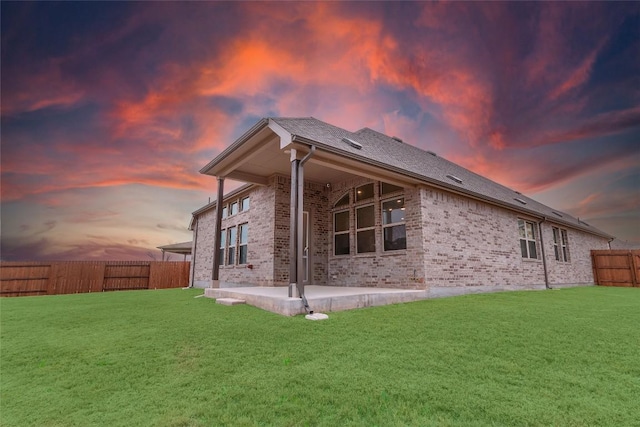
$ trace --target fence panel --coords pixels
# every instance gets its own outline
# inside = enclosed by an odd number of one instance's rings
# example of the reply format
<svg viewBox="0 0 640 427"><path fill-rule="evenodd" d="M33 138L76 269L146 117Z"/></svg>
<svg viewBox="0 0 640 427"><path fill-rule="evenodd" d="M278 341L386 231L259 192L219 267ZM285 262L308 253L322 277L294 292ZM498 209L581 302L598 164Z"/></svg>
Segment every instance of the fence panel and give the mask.
<svg viewBox="0 0 640 427"><path fill-rule="evenodd" d="M150 262L133 262L129 263L120 263L116 264L108 263L105 268L103 290L125 290L148 289L149 285Z"/></svg>
<svg viewBox="0 0 640 427"><path fill-rule="evenodd" d="M155 262L150 265L149 286L150 289L164 289L188 286L189 274L189 262Z"/></svg>
<svg viewBox="0 0 640 427"><path fill-rule="evenodd" d="M640 287L639 279L640 277L640 250L593 250L591 253L595 280L598 285L603 286L636 287Z"/></svg>
<svg viewBox="0 0 640 427"><path fill-rule="evenodd" d="M161 289L183 287L188 286L189 270L190 262L130 261L71 261L67 262L0 262L0 296L15 296L46 295L140 289Z"/></svg>
<svg viewBox="0 0 640 427"><path fill-rule="evenodd" d="M17 296L40 295L46 295L48 291L48 284L51 265L47 264L28 262L21 263L0 263L0 281L1 285L0 296Z"/></svg>

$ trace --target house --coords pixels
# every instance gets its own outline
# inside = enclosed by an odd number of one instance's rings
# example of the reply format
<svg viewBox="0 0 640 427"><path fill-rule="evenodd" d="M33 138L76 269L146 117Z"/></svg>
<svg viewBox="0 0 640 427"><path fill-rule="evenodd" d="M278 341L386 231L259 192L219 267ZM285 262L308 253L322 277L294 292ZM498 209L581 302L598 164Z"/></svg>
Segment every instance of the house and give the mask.
<svg viewBox="0 0 640 427"><path fill-rule="evenodd" d="M199 172L218 178L218 199L194 212L190 226L193 233L191 285L198 287L264 286L289 286L289 294L304 293L304 284L318 285L426 289L434 296L508 289L525 289L594 284L590 249L607 249L612 237L586 223L472 172L433 153L367 128L351 132L310 117L306 118L263 118ZM224 179L246 182L242 186L224 195Z"/></svg>

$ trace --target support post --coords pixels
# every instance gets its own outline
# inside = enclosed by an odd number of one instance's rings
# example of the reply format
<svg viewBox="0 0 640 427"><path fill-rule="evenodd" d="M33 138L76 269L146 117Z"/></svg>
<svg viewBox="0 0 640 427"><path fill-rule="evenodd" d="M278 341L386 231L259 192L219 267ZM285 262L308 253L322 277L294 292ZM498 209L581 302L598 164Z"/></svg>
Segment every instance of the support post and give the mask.
<svg viewBox="0 0 640 427"><path fill-rule="evenodd" d="M298 290L300 296L304 295L304 276L305 274L303 260L304 244L303 246L304 236L303 214L304 208L303 204L304 198L304 172L303 161L300 161L298 166L297 187L297 214L296 218L297 226L296 262L297 268L296 283Z"/></svg>
<svg viewBox="0 0 640 427"><path fill-rule="evenodd" d="M299 164L300 160L298 159L296 150L291 150L291 187L290 191L291 195L290 200L290 256L289 283L288 297L298 297L296 286L298 278L298 264L297 260L298 252L298 217L299 201L298 180Z"/></svg>
<svg viewBox="0 0 640 427"><path fill-rule="evenodd" d="M220 257L220 242L222 219L222 214L224 190L224 177L217 177L218 186L217 193L216 211L215 232L215 241L213 257L212 280L211 287L215 288L219 288L219 279Z"/></svg>

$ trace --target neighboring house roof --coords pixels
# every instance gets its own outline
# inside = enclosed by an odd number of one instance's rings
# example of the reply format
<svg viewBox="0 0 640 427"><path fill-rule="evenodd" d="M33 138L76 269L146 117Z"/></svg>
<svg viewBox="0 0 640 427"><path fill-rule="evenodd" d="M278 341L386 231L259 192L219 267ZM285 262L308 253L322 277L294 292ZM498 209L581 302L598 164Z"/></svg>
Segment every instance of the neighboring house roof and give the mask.
<svg viewBox="0 0 640 427"><path fill-rule="evenodd" d="M613 237L568 214L551 208L515 191L468 170L435 154L368 128L352 132L326 123L312 117L298 118L280 118L274 117L261 120L202 169L200 173L205 173L264 128L270 126L271 120L292 135L292 141L316 146L320 149L410 177L428 184L432 184L506 207L524 213L547 218L552 221L608 238ZM358 144L350 144L345 138L352 140ZM193 213L194 215L207 208L207 206Z"/></svg>
<svg viewBox="0 0 640 427"><path fill-rule="evenodd" d="M191 254L193 242L189 240L188 242L184 242L173 244L166 245L157 247L159 249L165 252L175 253L180 254L187 254L185 255Z"/></svg>

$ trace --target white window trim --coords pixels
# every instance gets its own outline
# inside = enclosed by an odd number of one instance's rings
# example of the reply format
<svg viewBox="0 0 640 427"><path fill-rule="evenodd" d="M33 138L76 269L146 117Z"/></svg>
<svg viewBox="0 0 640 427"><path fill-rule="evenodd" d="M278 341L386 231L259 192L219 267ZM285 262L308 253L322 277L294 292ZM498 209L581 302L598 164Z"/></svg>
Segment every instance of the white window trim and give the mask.
<svg viewBox="0 0 640 427"><path fill-rule="evenodd" d="M522 218L518 218L518 231L519 229L519 222L522 221L525 226L525 236L524 238L518 235L518 242L525 239L527 252L527 257L523 257L521 251L521 247L520 249L521 256L523 260L540 260L540 252L538 246L537 228L537 224L533 221L527 220ZM530 249L529 246L529 242L534 242L536 250L536 257L531 257ZM526 232L528 223L532 226L533 240L528 238Z"/></svg>
<svg viewBox="0 0 640 427"><path fill-rule="evenodd" d="M381 198L379 203L381 215L382 215L381 222L382 250L383 253L397 253L402 251L406 251L406 249L392 249L386 250L384 243L384 235L385 228L393 227L400 225L405 225L405 246L406 244L406 205L405 207L406 200L404 192L392 197L385 195L384 199ZM405 220L399 222L384 224L384 217L383 206L385 202L393 201L394 200L403 199L403 206L405 210Z"/></svg>
<svg viewBox="0 0 640 427"><path fill-rule="evenodd" d="M227 252L226 265L232 266L237 264L237 251L238 227L239 226L235 225L227 228ZM231 235L230 230L235 228L235 237L231 243ZM232 263L229 262L229 257L232 250L233 252L234 258Z"/></svg>
<svg viewBox="0 0 640 427"><path fill-rule="evenodd" d="M244 222L246 223L239 224L238 227L237 236L238 240L237 251L237 255L236 264L239 265L244 265L248 264L248 222ZM246 247L247 258L244 263L242 263L240 258L241 250L242 247ZM241 228L243 228L246 227L247 229L247 241L244 243L242 243L242 237Z"/></svg>
<svg viewBox="0 0 640 427"><path fill-rule="evenodd" d="M247 212L250 208L250 196L247 196L239 198L239 213L243 212ZM243 209L243 204L244 200L249 200L249 206L246 208L248 209Z"/></svg>

